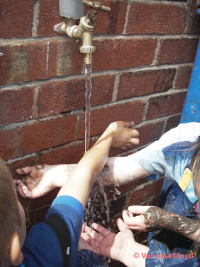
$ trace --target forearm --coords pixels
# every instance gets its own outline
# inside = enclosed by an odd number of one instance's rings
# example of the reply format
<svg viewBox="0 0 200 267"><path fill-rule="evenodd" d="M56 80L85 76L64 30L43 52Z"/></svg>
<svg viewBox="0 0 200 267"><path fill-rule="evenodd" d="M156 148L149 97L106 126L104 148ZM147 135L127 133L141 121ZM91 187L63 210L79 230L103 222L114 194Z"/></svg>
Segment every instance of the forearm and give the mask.
<svg viewBox="0 0 200 267"><path fill-rule="evenodd" d="M101 171L105 164L108 156L109 150L112 144L113 139L113 135L109 131L105 131L104 133L92 148L87 152L85 154L81 160L80 160L68 181L65 183L57 195L69 195L77 199L85 206L87 201L90 189L92 185Z"/></svg>
<svg viewBox="0 0 200 267"><path fill-rule="evenodd" d="M108 158L108 159L105 166L100 174L99 178L103 183L105 185L118 184L120 185L128 183L137 179L146 177L150 175L147 171L130 156L125 156L127 157L112 157Z"/></svg>
<svg viewBox="0 0 200 267"><path fill-rule="evenodd" d="M181 234L197 242L200 242L200 222L199 220L189 219L189 218L178 215L177 214L168 212L157 207L150 207L144 215L146 225L148 230L150 230L164 228L168 229Z"/></svg>

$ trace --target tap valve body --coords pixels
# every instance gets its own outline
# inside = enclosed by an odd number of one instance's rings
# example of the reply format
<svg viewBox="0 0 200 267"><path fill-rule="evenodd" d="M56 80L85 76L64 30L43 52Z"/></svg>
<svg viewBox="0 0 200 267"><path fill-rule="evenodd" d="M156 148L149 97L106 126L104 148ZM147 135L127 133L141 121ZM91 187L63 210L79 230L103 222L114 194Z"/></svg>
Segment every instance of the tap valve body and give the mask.
<svg viewBox="0 0 200 267"><path fill-rule="evenodd" d="M70 37L74 39L76 43L79 43L81 39L82 41L82 45L80 48L80 52L84 54L84 63L87 64L91 64L92 62L92 52L93 54L96 50L96 46L95 48L92 43L93 41L93 32L96 25L97 10L100 10L110 12L111 10L110 8L102 5L101 3L86 0L82 3L88 6L94 8L88 12L87 15L81 18L80 21L79 25L75 25L69 26L64 23L61 23L54 26L54 31L61 33L65 33Z"/></svg>

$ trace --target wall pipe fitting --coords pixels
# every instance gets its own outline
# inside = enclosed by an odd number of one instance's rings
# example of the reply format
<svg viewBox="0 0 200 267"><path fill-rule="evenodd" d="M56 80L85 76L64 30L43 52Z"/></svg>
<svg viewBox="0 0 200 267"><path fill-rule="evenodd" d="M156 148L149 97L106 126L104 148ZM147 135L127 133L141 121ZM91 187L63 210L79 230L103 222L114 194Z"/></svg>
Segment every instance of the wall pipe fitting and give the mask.
<svg viewBox="0 0 200 267"><path fill-rule="evenodd" d="M84 5L82 4L82 0L59 0L59 12L61 17L64 17L68 19L80 19L83 15L84 17Z"/></svg>
<svg viewBox="0 0 200 267"><path fill-rule="evenodd" d="M93 8L89 11L86 16L82 17L80 20L79 25L73 25L74 23L73 22L74 18L72 19L75 15L70 15L70 19L66 22L61 23L54 26L54 31L60 33L64 33L75 40L76 43L79 43L82 39L82 45L80 48L80 52L84 54L84 63L87 64L91 64L92 62L92 55L96 50L96 46L95 48L92 44L93 40L93 32L96 25L97 10L101 10L103 11L110 12L111 11L110 7L104 6L100 3L98 2L94 2L87 0L83 0L83 4ZM73 5L73 1L69 0L64 4L69 5L69 1L71 4L72 7ZM61 7L62 5L63 4L65 0L60 0ZM76 4L81 1L79 0L75 0ZM65 15L66 17L66 12Z"/></svg>

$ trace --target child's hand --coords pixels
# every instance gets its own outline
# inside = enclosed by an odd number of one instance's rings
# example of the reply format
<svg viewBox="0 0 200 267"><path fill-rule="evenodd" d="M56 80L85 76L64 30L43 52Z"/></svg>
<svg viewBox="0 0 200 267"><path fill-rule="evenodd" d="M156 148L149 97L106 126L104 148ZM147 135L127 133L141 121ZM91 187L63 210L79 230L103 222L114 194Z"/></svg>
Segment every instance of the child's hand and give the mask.
<svg viewBox="0 0 200 267"><path fill-rule="evenodd" d="M128 207L128 210L124 210L122 214L123 219L125 224L127 225L129 229L140 231L147 231L147 226L145 222L144 213L151 207L149 206L139 206L135 205L137 206L132 206Z"/></svg>
<svg viewBox="0 0 200 267"><path fill-rule="evenodd" d="M110 124L107 130L112 132L113 136L113 138L112 147L117 148L125 149L130 148L134 145L138 145L139 143L139 132L135 129L131 128L135 125L134 124L133 122L128 122L118 121Z"/></svg>
<svg viewBox="0 0 200 267"><path fill-rule="evenodd" d="M21 175L22 175L22 179L18 179L14 180L15 185L16 183L17 190L22 197L27 198L37 198L42 196L46 194L55 188L58 187L62 186L62 184L66 181L68 174L67 176L67 172L65 169L64 165L39 165L35 166L29 166L22 168L17 169L16 172Z"/></svg>

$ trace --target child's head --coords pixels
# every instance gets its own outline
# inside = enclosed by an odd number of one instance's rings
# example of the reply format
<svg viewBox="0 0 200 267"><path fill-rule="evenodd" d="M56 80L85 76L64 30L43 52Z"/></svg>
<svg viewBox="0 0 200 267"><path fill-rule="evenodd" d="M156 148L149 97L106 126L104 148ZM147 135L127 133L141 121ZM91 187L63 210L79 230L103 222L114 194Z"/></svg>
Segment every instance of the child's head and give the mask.
<svg viewBox="0 0 200 267"><path fill-rule="evenodd" d="M7 266L10 262L14 265L21 263L22 255L19 249L19 245L21 251L21 247L24 238L24 234L22 228L26 228L23 221L24 214L22 213L20 205L18 201L17 196L13 182L11 174L8 168L0 157L0 266Z"/></svg>

